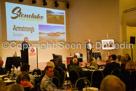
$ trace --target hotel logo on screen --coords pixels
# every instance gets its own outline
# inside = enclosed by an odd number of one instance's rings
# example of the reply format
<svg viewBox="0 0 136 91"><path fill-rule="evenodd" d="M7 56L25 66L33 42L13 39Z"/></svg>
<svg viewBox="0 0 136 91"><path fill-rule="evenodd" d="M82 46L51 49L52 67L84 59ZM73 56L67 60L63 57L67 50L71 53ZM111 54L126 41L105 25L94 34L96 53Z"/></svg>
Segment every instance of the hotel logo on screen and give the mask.
<svg viewBox="0 0 136 91"><path fill-rule="evenodd" d="M22 20L36 21L43 21L44 16L40 16L40 14L37 14L37 15L33 13L31 14L26 14L22 13L21 8L20 7L16 7L12 10L12 14L15 16L11 16L11 19L17 19L18 18Z"/></svg>

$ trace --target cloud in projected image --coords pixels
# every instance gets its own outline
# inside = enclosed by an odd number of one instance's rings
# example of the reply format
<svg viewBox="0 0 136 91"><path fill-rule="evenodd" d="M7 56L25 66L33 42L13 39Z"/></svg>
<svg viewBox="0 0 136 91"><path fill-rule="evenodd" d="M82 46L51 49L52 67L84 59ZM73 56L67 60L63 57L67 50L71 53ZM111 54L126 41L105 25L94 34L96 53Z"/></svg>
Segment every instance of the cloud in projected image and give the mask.
<svg viewBox="0 0 136 91"><path fill-rule="evenodd" d="M66 40L65 26L61 26L51 25L39 25L39 36L42 38L47 39L51 38L50 39L65 40Z"/></svg>

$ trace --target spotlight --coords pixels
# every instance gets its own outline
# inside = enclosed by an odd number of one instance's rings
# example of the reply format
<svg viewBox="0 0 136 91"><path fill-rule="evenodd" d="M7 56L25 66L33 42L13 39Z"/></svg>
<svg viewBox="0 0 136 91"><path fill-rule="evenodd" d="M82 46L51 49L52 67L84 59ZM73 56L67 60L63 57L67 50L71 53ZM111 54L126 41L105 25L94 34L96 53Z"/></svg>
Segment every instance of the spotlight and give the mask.
<svg viewBox="0 0 136 91"><path fill-rule="evenodd" d="M23 0L19 0L19 2L23 2Z"/></svg>
<svg viewBox="0 0 136 91"><path fill-rule="evenodd" d="M46 0L43 0L43 5L46 6L47 4Z"/></svg>
<svg viewBox="0 0 136 91"><path fill-rule="evenodd" d="M32 4L35 4L36 2L36 0L32 0Z"/></svg>
<svg viewBox="0 0 136 91"><path fill-rule="evenodd" d="M55 7L58 7L59 5L57 1L55 1Z"/></svg>
<svg viewBox="0 0 136 91"><path fill-rule="evenodd" d="M69 9L69 5L68 1L66 5L67 9Z"/></svg>

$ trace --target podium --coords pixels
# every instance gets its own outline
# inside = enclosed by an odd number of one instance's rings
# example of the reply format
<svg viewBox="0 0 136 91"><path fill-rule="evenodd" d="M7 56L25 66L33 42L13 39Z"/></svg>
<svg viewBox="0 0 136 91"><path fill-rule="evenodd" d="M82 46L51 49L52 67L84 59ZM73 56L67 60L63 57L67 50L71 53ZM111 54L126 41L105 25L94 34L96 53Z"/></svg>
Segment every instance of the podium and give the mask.
<svg viewBox="0 0 136 91"><path fill-rule="evenodd" d="M29 47L28 50L28 56L29 60L30 70L38 69L38 48L34 47Z"/></svg>
<svg viewBox="0 0 136 91"><path fill-rule="evenodd" d="M28 63L30 66L30 70L38 69L38 49L35 47L29 47L28 49L22 50L21 51L21 55L22 63Z"/></svg>
<svg viewBox="0 0 136 91"><path fill-rule="evenodd" d="M73 58L74 57L70 56L66 58L67 60L67 65L71 63L70 62Z"/></svg>

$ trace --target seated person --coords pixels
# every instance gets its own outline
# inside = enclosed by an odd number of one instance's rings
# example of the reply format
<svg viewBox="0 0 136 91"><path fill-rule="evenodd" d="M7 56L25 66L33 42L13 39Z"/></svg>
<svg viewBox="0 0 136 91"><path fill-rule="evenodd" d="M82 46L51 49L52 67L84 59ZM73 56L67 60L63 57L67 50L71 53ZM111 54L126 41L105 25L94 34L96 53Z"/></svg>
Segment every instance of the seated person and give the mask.
<svg viewBox="0 0 136 91"><path fill-rule="evenodd" d="M135 63L132 61L128 61L130 62L127 62L125 66L125 70L127 70L131 72L135 71L136 69Z"/></svg>
<svg viewBox="0 0 136 91"><path fill-rule="evenodd" d="M16 83L17 83L22 85L25 91L29 91L33 88L35 87L31 84L30 79L30 78L27 72L22 72L17 76Z"/></svg>
<svg viewBox="0 0 136 91"><path fill-rule="evenodd" d="M54 76L59 77L57 78L61 79L60 76L59 72L55 69L57 69L57 65L55 66L54 62L50 61L49 63L48 61L46 66L49 66L53 68Z"/></svg>
<svg viewBox="0 0 136 91"><path fill-rule="evenodd" d="M22 85L16 83L14 84L8 85L7 90L5 91L24 91L24 89Z"/></svg>
<svg viewBox="0 0 136 91"><path fill-rule="evenodd" d="M129 54L126 54L125 57L127 62L132 60L131 59L131 58Z"/></svg>
<svg viewBox="0 0 136 91"><path fill-rule="evenodd" d="M55 84L53 83L51 79L54 75L53 68L49 66L46 66L44 70L45 72L45 74L41 82L40 89L41 87L41 91L53 91L57 90L57 88Z"/></svg>
<svg viewBox="0 0 136 91"><path fill-rule="evenodd" d="M111 55L107 57L109 58L106 60L106 64L109 63L110 63L110 59Z"/></svg>
<svg viewBox="0 0 136 91"><path fill-rule="evenodd" d="M34 76L31 74L29 74L30 65L26 63L23 63L21 67L21 72L26 72L28 74L30 78L30 82L34 85L35 83Z"/></svg>
<svg viewBox="0 0 136 91"><path fill-rule="evenodd" d="M94 66L95 69L98 69L98 66L96 61L91 54L90 59L90 66Z"/></svg>
<svg viewBox="0 0 136 91"><path fill-rule="evenodd" d="M110 56L110 63L107 63L103 71L103 72L105 76L111 74L111 72L115 69L120 68L120 64L119 64L115 62L116 60L116 55L114 54Z"/></svg>
<svg viewBox="0 0 136 91"><path fill-rule="evenodd" d="M117 77L113 75L109 75L105 77L102 81L100 87L100 91L126 91L126 87L124 83Z"/></svg>
<svg viewBox="0 0 136 91"><path fill-rule="evenodd" d="M79 73L80 77L84 77L85 75L82 69L78 64L78 60L79 59L75 58L72 60L73 64L71 65L70 65L68 70L69 72L73 70L77 71Z"/></svg>
<svg viewBox="0 0 136 91"><path fill-rule="evenodd" d="M6 74L5 73L2 67L3 65L3 60L0 60L0 75Z"/></svg>
<svg viewBox="0 0 136 91"><path fill-rule="evenodd" d="M121 57L123 56L119 55L118 54L116 61L118 63L121 65Z"/></svg>
<svg viewBox="0 0 136 91"><path fill-rule="evenodd" d="M121 56L120 61L121 65L120 63L121 68L121 72L124 72L125 71L126 59L124 56Z"/></svg>
<svg viewBox="0 0 136 91"><path fill-rule="evenodd" d="M48 66L52 67L54 72L54 76L59 77L57 78L61 79L60 76L59 72L55 69L55 65L53 61L49 61L51 62L47 62L46 66ZM40 76L37 80L36 78L36 83L42 82L41 81L45 74L42 74L41 77Z"/></svg>
<svg viewBox="0 0 136 91"><path fill-rule="evenodd" d="M70 64L67 65L67 69L69 69L69 66L73 64L73 62L72 62L74 58L77 58L78 60L77 55L74 55L72 60L70 60ZM79 65L79 61L78 64L76 65Z"/></svg>

